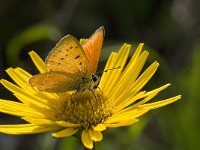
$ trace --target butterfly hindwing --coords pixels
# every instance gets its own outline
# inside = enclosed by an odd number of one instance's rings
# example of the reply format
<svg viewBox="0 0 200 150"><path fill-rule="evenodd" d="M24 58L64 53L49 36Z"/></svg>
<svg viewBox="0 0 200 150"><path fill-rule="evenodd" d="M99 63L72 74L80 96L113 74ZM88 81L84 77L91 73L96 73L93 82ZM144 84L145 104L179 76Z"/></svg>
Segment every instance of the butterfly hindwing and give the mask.
<svg viewBox="0 0 200 150"><path fill-rule="evenodd" d="M104 38L104 27L100 27L100 28L96 30L94 34L88 39L87 40L82 46L86 56L89 61L90 67L90 71L94 74L95 74L97 69L98 63L100 56L103 42Z"/></svg>
<svg viewBox="0 0 200 150"><path fill-rule="evenodd" d="M36 75L31 78L30 77L29 83L32 87L36 87L38 90L47 92L52 93L50 92L57 93L57 92L59 93L65 91L69 91L76 90L80 87L77 86L79 85L83 82L81 76L77 75L75 75L75 76L68 73L61 72L55 71L51 71L49 72L43 73Z"/></svg>

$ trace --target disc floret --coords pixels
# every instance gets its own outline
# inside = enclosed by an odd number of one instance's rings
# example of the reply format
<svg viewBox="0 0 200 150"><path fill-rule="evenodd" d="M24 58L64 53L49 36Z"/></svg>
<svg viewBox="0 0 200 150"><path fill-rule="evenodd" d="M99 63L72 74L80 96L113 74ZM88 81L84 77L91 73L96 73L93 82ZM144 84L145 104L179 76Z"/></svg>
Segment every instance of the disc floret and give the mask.
<svg viewBox="0 0 200 150"><path fill-rule="evenodd" d="M57 104L57 111L55 115L55 117L56 121L60 121L64 120L71 123L80 124L83 129L90 129L91 127L103 122L106 118L112 115L112 107L113 109L111 102L105 97L101 91L97 90L89 91L91 90L87 90L81 93L68 94L63 96L60 96L60 103Z"/></svg>

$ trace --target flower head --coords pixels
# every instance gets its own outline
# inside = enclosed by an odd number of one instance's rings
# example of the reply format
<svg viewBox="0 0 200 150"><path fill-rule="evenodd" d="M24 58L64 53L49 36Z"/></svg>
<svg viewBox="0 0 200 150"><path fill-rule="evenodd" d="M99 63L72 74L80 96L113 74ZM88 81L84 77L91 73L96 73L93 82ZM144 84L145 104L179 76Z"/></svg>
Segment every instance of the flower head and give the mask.
<svg viewBox="0 0 200 150"><path fill-rule="evenodd" d="M152 109L155 109L169 104L181 98L180 95L153 103L148 102L157 95L161 91L167 88L171 84L167 84L151 91L146 91L142 90L145 85L155 73L159 65L157 61L153 63L142 73L140 73L148 56L148 51L142 51L143 44L140 43L127 65L127 61L131 46L128 44L124 44L118 52L113 52L110 56L106 65L105 70L118 67L120 68L104 72L101 78L98 88L92 91L86 90L81 93L73 93L69 92L59 93L52 93L42 92L32 87L28 84L28 80L33 76L21 68L10 68L6 70L9 76L14 80L15 84L3 79L1 80L1 84L15 95L20 101L16 102L0 99L0 112L20 117L27 122L27 124L9 125L0 125L0 132L10 134L33 134L54 131L53 136L59 138L67 137L76 134L80 129L81 133L81 138L83 143L86 148L91 149L93 148L93 142L101 141L103 137L102 132L108 128L113 128L132 125L137 122L139 117ZM35 65L41 73L49 71L48 70L41 58L33 51L31 50L30 55Z"/></svg>

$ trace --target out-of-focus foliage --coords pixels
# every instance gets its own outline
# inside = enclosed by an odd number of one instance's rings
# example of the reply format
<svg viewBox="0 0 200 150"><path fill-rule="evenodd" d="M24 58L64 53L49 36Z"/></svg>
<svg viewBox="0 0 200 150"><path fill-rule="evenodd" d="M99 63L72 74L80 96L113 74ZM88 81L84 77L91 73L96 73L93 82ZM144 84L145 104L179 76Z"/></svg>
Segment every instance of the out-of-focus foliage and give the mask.
<svg viewBox="0 0 200 150"><path fill-rule="evenodd" d="M16 36L8 42L8 44L7 48L5 52L7 63L11 66L19 66L20 60L19 55L20 57L20 52L22 49L24 47L35 42L41 41L46 39L55 41L56 39L57 41L59 36L60 38L60 33L57 28L47 25L34 25L34 26L29 28ZM13 59L10 59L11 58Z"/></svg>
<svg viewBox="0 0 200 150"><path fill-rule="evenodd" d="M158 96L156 100L178 94L182 94L182 100L171 105L151 112L140 119L140 122L132 126L115 129L110 129L104 133L104 138L102 142L96 144L96 149L114 150L130 150L134 149L141 150L195 150L200 148L200 133L199 129L200 125L200 102L199 98L200 80L200 43L200 21L199 17L200 11L200 1L196 0L156 0L152 1L146 0L83 0L37 0L33 1L27 0L0 0L0 78L8 78L4 72L5 68L18 66L23 68L34 74L37 70L33 66L27 53L31 50L35 50L44 59L47 54L53 47L60 37L67 34L71 34L78 38L88 37L100 26L104 25L106 32L105 40L101 60L99 64L99 70L103 70L103 67L111 51L115 51L125 42L132 44L134 49L139 42L145 42L145 47L150 53L147 65L157 59L160 64L159 70L145 89L150 90L171 81L173 86L163 93ZM24 150L28 149L33 150L52 150L56 149L63 150L67 149L70 150L81 149L82 146L78 140L74 137L67 138L62 140L53 138L48 134L17 136L0 134L0 150ZM1 114L0 119L0 124L11 123L20 123L20 119ZM1 86L0 85L0 98L17 100Z"/></svg>

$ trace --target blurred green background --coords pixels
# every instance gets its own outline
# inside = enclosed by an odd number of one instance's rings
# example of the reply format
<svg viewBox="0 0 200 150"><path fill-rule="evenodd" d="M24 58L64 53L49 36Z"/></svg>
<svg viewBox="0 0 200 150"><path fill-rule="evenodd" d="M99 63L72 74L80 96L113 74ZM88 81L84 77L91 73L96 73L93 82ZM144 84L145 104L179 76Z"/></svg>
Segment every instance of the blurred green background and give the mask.
<svg viewBox="0 0 200 150"><path fill-rule="evenodd" d="M159 70L144 89L150 90L166 83L171 82L172 86L168 89L157 96L154 101L170 97L178 94L182 94L182 100L163 108L152 111L140 118L140 122L132 126L114 129L110 129L105 132L103 141L96 144L97 150L155 150L198 150L200 146L200 120L199 116L200 112L200 101L198 97L200 86L200 82L199 78L200 74L200 16L200 1L196 0L109 0L33 0L14 0L10 1L6 0L0 0L0 78L5 78L10 80L4 70L8 67L22 67L35 75L37 72L28 55L29 50L35 50L44 60L45 57L59 39L66 34L71 34L78 38L88 37L99 27L103 25L105 27L106 33L99 70L102 70L109 55L112 50L117 50L125 42L133 44L133 49L141 42L145 42L145 47L150 53L147 65L158 59L160 63ZM69 150L82 149L82 146L78 140L72 137L61 140L53 138L49 134L29 135L6 135L0 133L0 150ZM21 123L22 121L18 118L0 113L0 124L13 123ZM0 85L0 98L15 100L15 97Z"/></svg>

